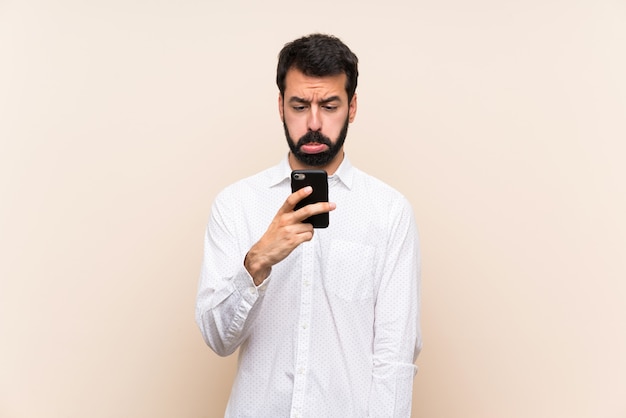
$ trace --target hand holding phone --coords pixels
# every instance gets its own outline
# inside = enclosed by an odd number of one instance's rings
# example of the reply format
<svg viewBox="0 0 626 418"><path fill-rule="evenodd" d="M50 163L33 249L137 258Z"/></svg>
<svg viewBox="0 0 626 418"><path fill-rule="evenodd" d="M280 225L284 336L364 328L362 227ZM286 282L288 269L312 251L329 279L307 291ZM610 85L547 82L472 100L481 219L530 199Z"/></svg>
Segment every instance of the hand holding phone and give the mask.
<svg viewBox="0 0 626 418"><path fill-rule="evenodd" d="M303 199L295 206L294 211L310 204L320 202L328 202L328 177L326 171L322 170L294 170L291 174L291 183L292 193L304 187L308 186L312 186L312 193ZM329 213L325 212L311 216L303 221L304 222L312 224L314 228L325 228L329 226Z"/></svg>
<svg viewBox="0 0 626 418"><path fill-rule="evenodd" d="M321 173L309 175L305 172L301 173L296 172L292 173L292 194L288 196L263 235L250 249L244 259L244 266L252 277L256 286L260 285L269 275L273 266L284 259L299 245L304 242L312 239L314 227L320 228L328 226L328 211L318 215L319 210L333 211L337 205L333 203L318 203L328 201L327 174L319 169ZM306 214L301 212L296 215L294 211L311 203L316 203L321 206L312 210L315 214L306 219L308 224L304 223ZM312 191L302 191L302 187L311 186Z"/></svg>

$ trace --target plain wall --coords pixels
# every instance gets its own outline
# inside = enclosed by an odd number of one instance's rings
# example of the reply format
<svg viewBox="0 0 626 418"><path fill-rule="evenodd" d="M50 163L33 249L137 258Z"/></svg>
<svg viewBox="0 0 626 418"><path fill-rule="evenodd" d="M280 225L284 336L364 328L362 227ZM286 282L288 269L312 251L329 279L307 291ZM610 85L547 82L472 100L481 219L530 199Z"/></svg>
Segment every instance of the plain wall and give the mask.
<svg viewBox="0 0 626 418"><path fill-rule="evenodd" d="M204 229L212 199L227 184L278 162L287 150L277 110L276 57L284 42L315 31L337 34L360 57L359 109L345 146L352 163L401 190L413 204L420 229L423 252L423 348L415 381L413 416L428 418L626 418L626 76L626 4L621 0L388 1L246 2L115 0L0 1L0 416L9 418L218 417L223 413L237 359L217 357L204 345L193 319Z"/></svg>

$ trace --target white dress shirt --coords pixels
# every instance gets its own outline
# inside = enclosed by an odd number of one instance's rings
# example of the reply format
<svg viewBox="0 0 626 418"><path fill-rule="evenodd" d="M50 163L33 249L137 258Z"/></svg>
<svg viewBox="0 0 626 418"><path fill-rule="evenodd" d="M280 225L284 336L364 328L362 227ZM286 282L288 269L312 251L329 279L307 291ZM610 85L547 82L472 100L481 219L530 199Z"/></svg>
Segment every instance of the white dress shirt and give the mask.
<svg viewBox="0 0 626 418"><path fill-rule="evenodd" d="M225 417L279 418L284 417L409 417L411 412L412 382L417 369L413 363L421 348L419 320L419 280L420 268L418 238L413 213L408 201L391 187L353 167L345 156L342 164L329 181L329 198L338 205L330 214L330 227L315 230L313 239L300 245L284 260L273 266L270 276L257 288L243 264L244 256L260 238L291 191L288 158L283 159L279 165L229 186L218 195L213 205L205 239L205 247L196 307L196 319L206 343L219 355L229 355L239 348L238 370L226 410Z"/></svg>

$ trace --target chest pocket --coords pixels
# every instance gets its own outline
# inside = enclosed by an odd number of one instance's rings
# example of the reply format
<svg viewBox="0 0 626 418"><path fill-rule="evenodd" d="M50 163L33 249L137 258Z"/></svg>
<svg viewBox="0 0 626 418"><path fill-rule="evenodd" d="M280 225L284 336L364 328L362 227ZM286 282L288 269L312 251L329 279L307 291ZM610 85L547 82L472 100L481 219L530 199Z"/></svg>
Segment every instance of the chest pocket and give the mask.
<svg viewBox="0 0 626 418"><path fill-rule="evenodd" d="M375 261L376 251L375 247L366 245L356 242L341 240L332 240L330 247L330 253L327 259L325 276L325 285L327 290L332 294L346 301L353 301L364 300L373 298L373 286L375 271Z"/></svg>

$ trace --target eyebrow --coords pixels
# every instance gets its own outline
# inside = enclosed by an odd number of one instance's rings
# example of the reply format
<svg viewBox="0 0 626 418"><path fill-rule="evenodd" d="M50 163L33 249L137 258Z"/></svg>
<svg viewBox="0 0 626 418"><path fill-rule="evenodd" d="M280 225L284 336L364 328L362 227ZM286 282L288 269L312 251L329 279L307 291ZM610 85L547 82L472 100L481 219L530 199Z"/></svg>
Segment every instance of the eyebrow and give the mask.
<svg viewBox="0 0 626 418"><path fill-rule="evenodd" d="M331 102L335 102L336 101L341 102L341 97L337 95L333 96L331 96L327 98L321 99L318 103L321 105L327 104ZM310 104L310 101L296 96L292 96L289 100L290 103Z"/></svg>

